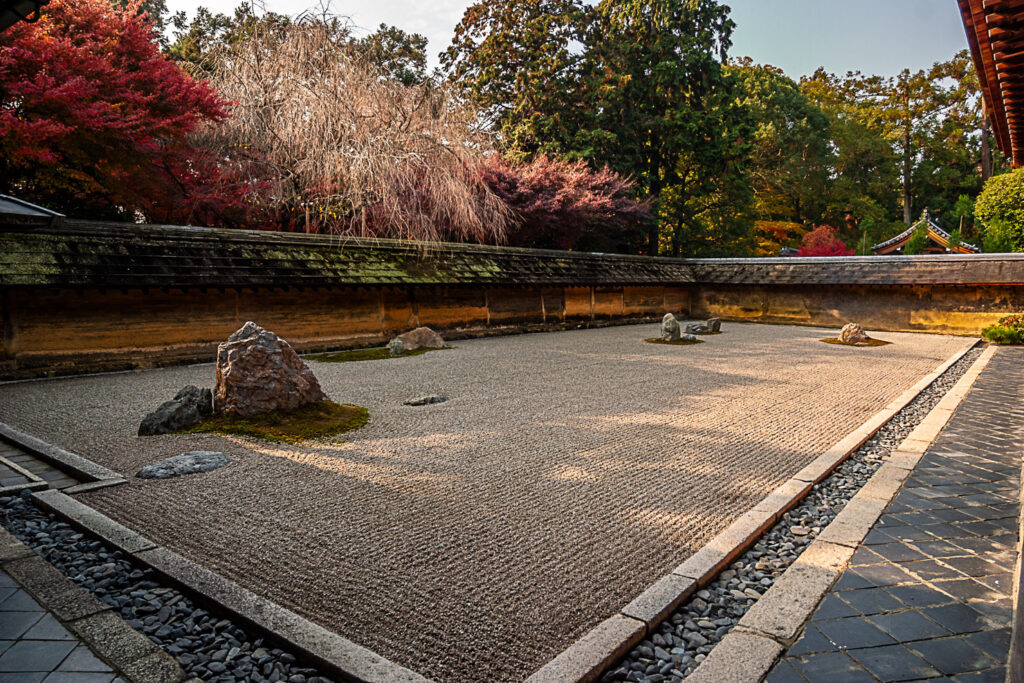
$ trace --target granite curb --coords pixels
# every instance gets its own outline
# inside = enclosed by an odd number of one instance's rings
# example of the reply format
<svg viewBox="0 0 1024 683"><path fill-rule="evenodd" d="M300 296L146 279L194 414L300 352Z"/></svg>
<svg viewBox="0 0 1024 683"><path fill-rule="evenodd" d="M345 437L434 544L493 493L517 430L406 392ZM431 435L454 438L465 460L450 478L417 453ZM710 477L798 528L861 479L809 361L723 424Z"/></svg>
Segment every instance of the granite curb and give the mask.
<svg viewBox="0 0 1024 683"><path fill-rule="evenodd" d="M5 529L0 528L0 567L9 575L44 608L50 612L70 631L122 677L134 683L177 683L185 678L184 672L174 659L143 635L132 628L106 605L99 602Z"/></svg>
<svg viewBox="0 0 1024 683"><path fill-rule="evenodd" d="M50 490L31 494L40 506L78 528L98 537L112 546L119 549L135 561L152 569L175 585L221 611L256 629L305 657L319 667L345 680L372 683L428 683L428 679L334 633L322 627L163 547L60 491ZM37 558L50 570L66 578L44 560ZM0 543L0 557L6 547ZM146 680L166 680L161 677Z"/></svg>
<svg viewBox="0 0 1024 683"><path fill-rule="evenodd" d="M527 683L547 683L553 681L574 681L585 683L595 680L608 665L654 630L661 621L700 588L714 580L715 576L755 543L760 536L800 502L816 483L820 482L945 372L974 348L976 343L953 355L783 484L666 576L662 577L616 614L600 624L562 652L527 679ZM754 681L769 670L784 646L762 633L749 631L741 620L736 632L723 639L693 674L700 680L749 680L730 675L723 679L716 671L731 661L746 671L760 670ZM821 593L808 593L800 603L812 610L842 570L838 563L847 548L828 542L836 559L823 568L809 565L811 559L829 554L830 548L819 547L803 565L799 562L816 545L816 540L783 576L795 569L809 575L817 571L814 585ZM897 471L903 473L900 484L910 472L903 468L891 468L883 474L884 465L871 480L883 473L873 495L881 495L894 484ZM971 385L995 350L989 348L947 394L952 394L969 377ZM946 396L932 411L942 408L948 418L965 394L963 389L955 402L946 402ZM851 515L845 519L844 540L857 536L851 529L858 519ZM922 440L924 433L918 426L911 435ZM765 600L774 586L754 606Z"/></svg>

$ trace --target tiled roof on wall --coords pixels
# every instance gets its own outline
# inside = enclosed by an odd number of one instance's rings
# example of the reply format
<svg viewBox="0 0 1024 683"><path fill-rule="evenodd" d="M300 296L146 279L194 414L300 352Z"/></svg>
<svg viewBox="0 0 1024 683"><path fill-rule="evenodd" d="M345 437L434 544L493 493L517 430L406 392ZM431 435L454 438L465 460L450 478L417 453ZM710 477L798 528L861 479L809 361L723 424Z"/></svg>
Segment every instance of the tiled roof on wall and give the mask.
<svg viewBox="0 0 1024 683"><path fill-rule="evenodd" d="M0 287L64 288L295 287L465 286L522 287L719 284L752 285L950 285L1007 284L1024 285L1024 254L950 255L748 259L677 259L524 249L458 244L423 244L388 240L367 240L295 234L65 220L63 225L41 227L0 220Z"/></svg>

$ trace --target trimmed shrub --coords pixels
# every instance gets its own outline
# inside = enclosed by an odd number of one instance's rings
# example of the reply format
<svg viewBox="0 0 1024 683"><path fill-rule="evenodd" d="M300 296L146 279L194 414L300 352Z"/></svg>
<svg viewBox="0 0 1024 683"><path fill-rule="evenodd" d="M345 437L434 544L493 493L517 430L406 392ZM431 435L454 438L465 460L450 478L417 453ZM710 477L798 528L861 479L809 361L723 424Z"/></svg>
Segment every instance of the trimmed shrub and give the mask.
<svg viewBox="0 0 1024 683"><path fill-rule="evenodd" d="M1005 345L1017 345L1024 344L1024 313L1004 317L995 325L990 326L984 329L982 333L983 337L993 343Z"/></svg>

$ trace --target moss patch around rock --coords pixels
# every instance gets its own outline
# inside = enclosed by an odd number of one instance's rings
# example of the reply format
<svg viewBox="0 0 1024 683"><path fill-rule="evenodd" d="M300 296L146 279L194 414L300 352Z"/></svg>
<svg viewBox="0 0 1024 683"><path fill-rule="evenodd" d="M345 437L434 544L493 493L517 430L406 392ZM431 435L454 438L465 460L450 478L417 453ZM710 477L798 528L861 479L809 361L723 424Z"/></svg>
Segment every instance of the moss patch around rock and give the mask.
<svg viewBox="0 0 1024 683"><path fill-rule="evenodd" d="M653 338L644 340L648 343L677 346L683 346L694 345L704 343L704 340L699 339L694 341L687 340L669 341L659 338Z"/></svg>
<svg viewBox="0 0 1024 683"><path fill-rule="evenodd" d="M194 426L184 430L180 433L209 433L246 436L262 440L293 443L339 434L360 428L367 423L369 415L367 409L360 406L340 404L329 401L321 401L290 411L277 411L249 417L216 414Z"/></svg>
<svg viewBox="0 0 1024 683"><path fill-rule="evenodd" d="M447 350L455 347L444 347L440 349L420 349L404 353L396 356L391 354L385 346L376 348L358 349L307 356L305 360L336 363L358 361L383 360L402 358L421 355L431 351Z"/></svg>
<svg viewBox="0 0 1024 683"><path fill-rule="evenodd" d="M846 342L836 338L826 338L820 340L821 342L839 345L859 347L878 347L888 345L892 343L887 341L876 339L870 339L865 342Z"/></svg>

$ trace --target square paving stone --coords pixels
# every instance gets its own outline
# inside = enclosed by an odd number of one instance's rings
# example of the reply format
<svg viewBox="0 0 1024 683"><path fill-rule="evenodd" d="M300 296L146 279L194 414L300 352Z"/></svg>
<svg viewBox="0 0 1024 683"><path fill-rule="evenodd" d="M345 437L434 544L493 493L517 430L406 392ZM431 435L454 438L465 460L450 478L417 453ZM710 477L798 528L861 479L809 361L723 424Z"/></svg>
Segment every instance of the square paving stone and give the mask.
<svg viewBox="0 0 1024 683"><path fill-rule="evenodd" d="M942 673L948 675L978 671L998 666L1000 663L980 650L972 646L963 638L943 638L912 643L907 646L920 655Z"/></svg>
<svg viewBox="0 0 1024 683"><path fill-rule="evenodd" d="M64 672L58 671L50 674L44 679L43 683L110 683L115 680L113 675L109 673Z"/></svg>
<svg viewBox="0 0 1024 683"><path fill-rule="evenodd" d="M849 652L850 656L871 673L879 679L885 681L910 681L936 676L939 672L917 655L901 645L893 645L881 647L856 650Z"/></svg>
<svg viewBox="0 0 1024 683"><path fill-rule="evenodd" d="M789 662L788 660L784 659L777 664L764 680L764 683L806 683L806 679L799 675Z"/></svg>
<svg viewBox="0 0 1024 683"><path fill-rule="evenodd" d="M867 581L874 586L887 586L908 583L919 583L920 581L896 564L888 563L889 564L871 565L856 568L849 570Z"/></svg>
<svg viewBox="0 0 1024 683"><path fill-rule="evenodd" d="M12 640L20 637L43 616L43 613L37 612L4 612L0 614L0 639L7 640Z"/></svg>
<svg viewBox="0 0 1024 683"><path fill-rule="evenodd" d="M811 617L812 621L826 620L855 616L859 613L837 597L838 594L830 593L825 598Z"/></svg>
<svg viewBox="0 0 1024 683"><path fill-rule="evenodd" d="M897 540L882 531L877 527L875 527L866 535L862 545L870 546L893 543Z"/></svg>
<svg viewBox="0 0 1024 683"><path fill-rule="evenodd" d="M107 664L95 656L87 646L83 645L79 645L61 664L59 668L60 671L74 672L111 672L112 670Z"/></svg>
<svg viewBox="0 0 1024 683"><path fill-rule="evenodd" d="M957 675L950 679L956 683L1005 683L1007 679L1007 673L1005 667L999 667L981 672L975 672Z"/></svg>
<svg viewBox="0 0 1024 683"><path fill-rule="evenodd" d="M963 578L964 575L955 569L945 564L946 560L952 558L943 558L942 561L932 560L925 560L906 563L903 566L909 571L925 580Z"/></svg>
<svg viewBox="0 0 1024 683"><path fill-rule="evenodd" d="M897 610L905 608L904 604L881 588L864 589L842 592L841 599L863 615L870 615Z"/></svg>
<svg viewBox="0 0 1024 683"><path fill-rule="evenodd" d="M865 546L860 546L854 553L849 562L850 566L857 566L881 563L887 561L882 556ZM884 546L872 546L877 549Z"/></svg>
<svg viewBox="0 0 1024 683"><path fill-rule="evenodd" d="M5 572L0 568L0 587L7 588L14 588L16 589L20 587L18 583Z"/></svg>
<svg viewBox="0 0 1024 683"><path fill-rule="evenodd" d="M980 557L945 557L942 562L968 575L968 577L989 577L993 574L1006 572L1006 567L1001 567L986 560Z"/></svg>
<svg viewBox="0 0 1024 683"><path fill-rule="evenodd" d="M8 673L0 672L0 683L41 683L48 674L45 672L28 672Z"/></svg>
<svg viewBox="0 0 1024 683"><path fill-rule="evenodd" d="M988 624L984 616L966 605L957 603L948 605L922 608L921 612L926 616L955 634L962 634L985 630Z"/></svg>
<svg viewBox="0 0 1024 683"><path fill-rule="evenodd" d="M37 641L21 640L6 651L0 658L0 672L47 672L57 669L60 664L75 647L76 642L56 641Z"/></svg>
<svg viewBox="0 0 1024 683"><path fill-rule="evenodd" d="M932 586L924 584L889 587L885 590L902 602L912 607L936 606L956 602L954 598L939 591Z"/></svg>
<svg viewBox="0 0 1024 683"><path fill-rule="evenodd" d="M908 642L951 635L948 630L925 617L918 611L906 611L887 614L880 614L869 617L870 621L888 633L898 642Z"/></svg>
<svg viewBox="0 0 1024 683"><path fill-rule="evenodd" d="M850 649L880 646L895 643L894 639L876 626L861 617L851 617L837 620L817 622L817 626L822 633L840 649Z"/></svg>
<svg viewBox="0 0 1024 683"><path fill-rule="evenodd" d="M0 603L0 613L7 612L41 612L46 611L25 591L20 588Z"/></svg>
<svg viewBox="0 0 1024 683"><path fill-rule="evenodd" d="M943 509L941 510L930 511L933 517L945 522L957 522L976 521L978 518L967 512L963 509Z"/></svg>
<svg viewBox="0 0 1024 683"><path fill-rule="evenodd" d="M862 577L851 571L845 571L837 583L833 586L832 590L837 593L844 591L873 587L873 584L869 582Z"/></svg>
<svg viewBox="0 0 1024 683"><path fill-rule="evenodd" d="M977 536L985 537L999 534L1008 530L1005 524L1001 523L1007 520L1002 520L982 521L978 521L961 523L956 525L965 531ZM1011 527L1016 526L1016 520L1009 520Z"/></svg>
<svg viewBox="0 0 1024 683"><path fill-rule="evenodd" d="M908 545L900 543L889 544L873 546L872 551L890 561L899 563L920 560L928 559L928 557L919 551Z"/></svg>
<svg viewBox="0 0 1024 683"><path fill-rule="evenodd" d="M939 589L956 597L959 601L964 602L973 600L996 601L1004 597L1002 593L998 592L983 584L967 578L952 580L936 581L934 585Z"/></svg>
<svg viewBox="0 0 1024 683"><path fill-rule="evenodd" d="M812 624L808 624L804 632L794 645L791 646L787 654L789 656L801 656L815 653L831 651L835 650L835 646Z"/></svg>
<svg viewBox="0 0 1024 683"><path fill-rule="evenodd" d="M1013 575L1009 573L1002 573L988 576L973 577L979 582L997 591L1001 592L1005 595L1012 595L1013 587Z"/></svg>
<svg viewBox="0 0 1024 683"><path fill-rule="evenodd" d="M973 646L981 650L998 661L1003 662L1007 661L1012 637L1012 629L1008 627L1002 629L983 631L967 635L964 639Z"/></svg>
<svg viewBox="0 0 1024 683"><path fill-rule="evenodd" d="M52 614L47 613L33 626L26 633L23 638L35 640L76 640L76 638L54 618Z"/></svg>
<svg viewBox="0 0 1024 683"><path fill-rule="evenodd" d="M857 664L844 653L832 652L789 660L794 668L802 675L810 681L842 681L846 683L875 683L875 678Z"/></svg>
<svg viewBox="0 0 1024 683"><path fill-rule="evenodd" d="M973 552L964 548L942 540L933 540L912 543L908 545L916 549L932 558L941 558L955 556L962 556Z"/></svg>
<svg viewBox="0 0 1024 683"><path fill-rule="evenodd" d="M1011 598L1004 598L997 602L971 601L968 606L977 611L987 618L990 627L995 626L1004 626L1012 623L1013 615L1013 608Z"/></svg>

